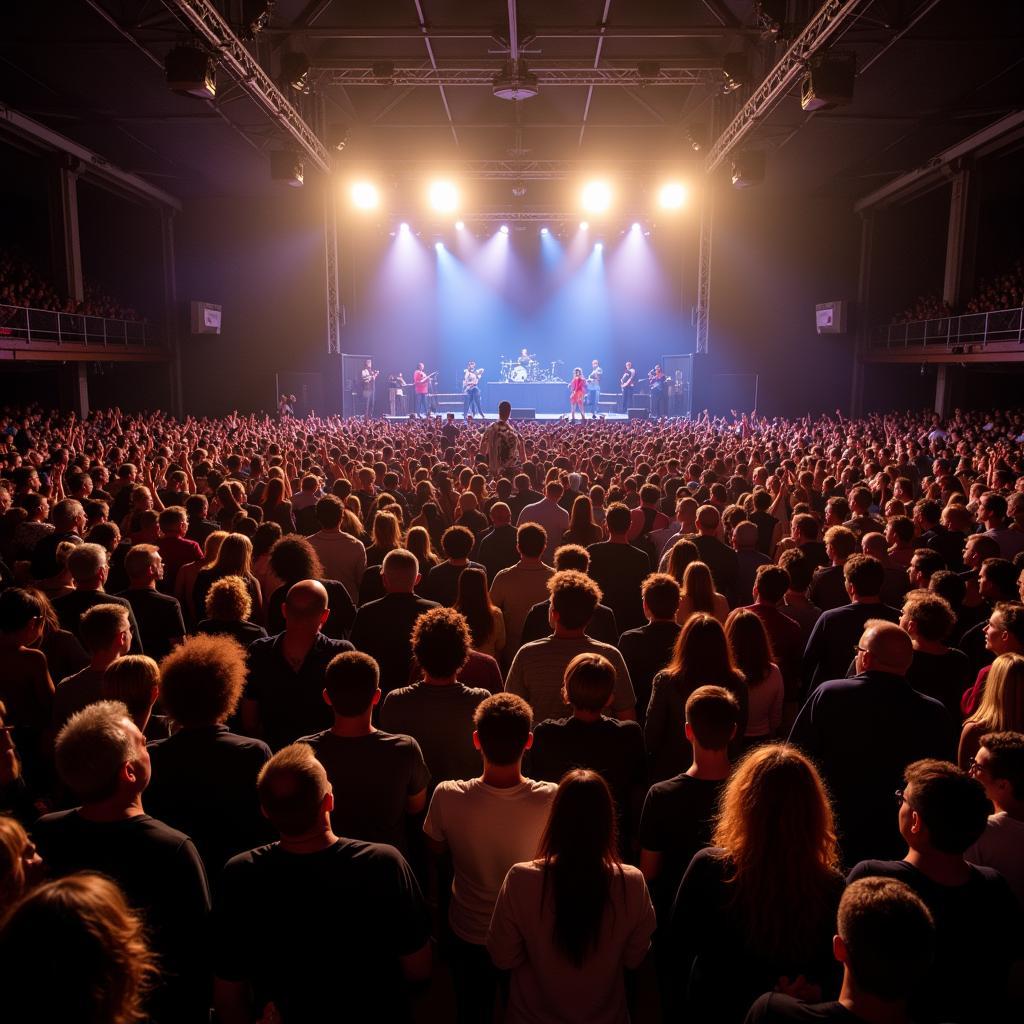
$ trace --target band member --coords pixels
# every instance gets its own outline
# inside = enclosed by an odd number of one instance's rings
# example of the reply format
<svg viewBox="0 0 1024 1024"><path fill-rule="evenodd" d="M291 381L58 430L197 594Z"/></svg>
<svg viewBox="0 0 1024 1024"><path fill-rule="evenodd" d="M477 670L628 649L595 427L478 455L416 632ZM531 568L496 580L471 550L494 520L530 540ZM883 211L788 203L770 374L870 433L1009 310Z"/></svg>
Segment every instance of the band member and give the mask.
<svg viewBox="0 0 1024 1024"><path fill-rule="evenodd" d="M279 418L284 419L289 418L294 416L295 395L281 394L279 401Z"/></svg>
<svg viewBox="0 0 1024 1024"><path fill-rule="evenodd" d="M405 390L408 386L403 374L400 372L391 379L390 383L394 390L394 396L393 415L405 416L407 412L405 397Z"/></svg>
<svg viewBox="0 0 1024 1024"><path fill-rule="evenodd" d="M374 411L374 387L379 371L373 369L372 359L367 358L360 375L362 388L362 395L364 406L364 414L367 419L372 418Z"/></svg>
<svg viewBox="0 0 1024 1024"><path fill-rule="evenodd" d="M651 401L651 413L657 416L666 416L667 400L667 384L666 377L660 364L657 364L648 376L650 397Z"/></svg>
<svg viewBox="0 0 1024 1024"><path fill-rule="evenodd" d="M428 416L428 394L431 375L426 374L424 362L419 362L414 372L413 381L415 396L415 413Z"/></svg>
<svg viewBox="0 0 1024 1024"><path fill-rule="evenodd" d="M627 414L634 393L635 385L636 371L633 367L631 362L626 361L624 372L620 378L620 386L622 393L622 412Z"/></svg>
<svg viewBox="0 0 1024 1024"><path fill-rule="evenodd" d="M569 384L571 420L575 420L575 415L578 409L581 419L585 419L584 406L587 384L580 367L576 367L573 377Z"/></svg>
<svg viewBox="0 0 1024 1024"><path fill-rule="evenodd" d="M597 415L600 398L601 381L603 372L598 359L592 360L592 370L586 379L588 387L587 392L587 399L593 417Z"/></svg>
<svg viewBox="0 0 1024 1024"><path fill-rule="evenodd" d="M475 409L480 416L484 416L480 399L479 383L484 372L483 368L477 369L475 361L470 360L464 371L462 388L464 392L464 418L468 418L469 414Z"/></svg>
<svg viewBox="0 0 1024 1024"><path fill-rule="evenodd" d="M520 366L528 367L531 362L535 358L534 354L530 354L527 348L522 348L519 356L516 361Z"/></svg>

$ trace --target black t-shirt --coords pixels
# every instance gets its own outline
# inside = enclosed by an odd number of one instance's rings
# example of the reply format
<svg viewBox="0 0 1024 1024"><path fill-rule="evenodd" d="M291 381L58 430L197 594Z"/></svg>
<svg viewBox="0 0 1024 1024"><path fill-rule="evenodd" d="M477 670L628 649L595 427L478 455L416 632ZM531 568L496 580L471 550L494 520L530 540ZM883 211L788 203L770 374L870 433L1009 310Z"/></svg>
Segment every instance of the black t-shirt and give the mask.
<svg viewBox="0 0 1024 1024"><path fill-rule="evenodd" d="M591 558L589 574L600 586L603 594L603 602L614 612L618 629L623 631L641 626L645 623L639 586L651 571L651 561L646 553L633 545L606 541L591 545L587 549Z"/></svg>
<svg viewBox="0 0 1024 1024"><path fill-rule="evenodd" d="M639 837L641 848L662 854L660 870L651 887L654 901L660 920L664 923L684 873L695 853L709 844L714 816L720 794L725 784L724 780L705 780L682 774L652 786L646 797L640 822Z"/></svg>
<svg viewBox="0 0 1024 1024"><path fill-rule="evenodd" d="M299 671L295 672L281 652L284 633L256 641L248 649L249 675L244 698L258 702L263 737L272 750L277 750L312 732L329 727L333 722L333 712L323 699L324 677L327 665L336 655L354 649L351 643L318 634Z"/></svg>
<svg viewBox="0 0 1024 1024"><path fill-rule="evenodd" d="M993 869L971 865L969 882L961 886L947 886L936 883L906 861L867 860L856 865L848 876L848 883L864 877L890 877L904 882L918 894L934 916L936 931L935 957L928 976L911 1005L912 1016L926 1022L936 1021L969 1024L1010 1019L1006 999L1007 977L1010 964L1021 956L1024 945L1024 916L1004 877Z"/></svg>
<svg viewBox="0 0 1024 1024"><path fill-rule="evenodd" d="M424 576L419 588L419 593L423 598L449 607L453 606L457 598L459 579L465 568L476 568L486 571L484 566L474 561L468 561L466 565L453 565L449 559L435 566Z"/></svg>
<svg viewBox="0 0 1024 1024"><path fill-rule="evenodd" d="M409 684L412 657L410 636L414 625L419 616L438 606L436 602L426 600L411 593L392 593L360 605L352 628L351 640L357 649L372 656L377 662L380 670L380 686L384 694ZM364 582L370 574L369 569L364 576Z"/></svg>
<svg viewBox="0 0 1024 1024"><path fill-rule="evenodd" d="M953 720L958 722L961 716L960 701L963 694L975 680L967 656L957 648L949 648L944 654L938 655L918 650L914 651L912 664L906 678L912 688L943 703Z"/></svg>
<svg viewBox="0 0 1024 1024"><path fill-rule="evenodd" d="M102 873L117 882L131 905L141 913L161 963L163 982L153 1001L153 1014L166 1021L204 1021L208 998L205 936L210 900L204 867L189 837L147 814L111 822L90 822L75 809L42 816L31 832L51 876L60 877L82 870Z"/></svg>
<svg viewBox="0 0 1024 1024"><path fill-rule="evenodd" d="M388 843L406 854L408 847L406 832L406 802L408 797L425 790L431 778L417 741L410 736L377 731L358 737L343 737L326 730L317 734L304 737L299 741L309 744L324 767L334 790L335 807L332 813L332 827L336 833L368 842Z"/></svg>
<svg viewBox="0 0 1024 1024"><path fill-rule="evenodd" d="M746 1017L744 1024L862 1024L863 1018L855 1015L839 1002L830 1002L811 1004L803 1002L782 993L768 992L755 1001Z"/></svg>
<svg viewBox="0 0 1024 1024"><path fill-rule="evenodd" d="M615 646L619 636L615 613L604 604L598 604L590 621L585 630L586 635L592 639ZM549 622L550 599L532 605L525 619L521 635L521 645L553 635Z"/></svg>
<svg viewBox="0 0 1024 1024"><path fill-rule="evenodd" d="M175 642L179 642L186 634L180 605L176 598L151 589L139 588L125 590L118 596L128 601L132 608L141 634L141 642L147 655L158 661L170 652Z"/></svg>
<svg viewBox="0 0 1024 1024"><path fill-rule="evenodd" d="M356 608L345 586L338 581L322 579L318 581L324 586L328 593L329 616L322 628L324 635L337 639L345 639L351 627L356 614ZM267 628L270 633L277 633L283 631L285 627L283 608L289 587L285 585L278 588L270 598L267 608Z"/></svg>
<svg viewBox="0 0 1024 1024"><path fill-rule="evenodd" d="M214 973L221 979L251 983L260 1006L272 1001L285 1022L345 1021L408 1021L411 1016L398 958L416 953L429 939L429 921L415 877L403 857L392 847L342 839L327 849L309 854L291 854L274 843L234 857L225 868L214 913Z"/></svg>
<svg viewBox="0 0 1024 1024"><path fill-rule="evenodd" d="M264 628L254 623L243 621L204 619L198 623L195 629L196 633L206 635L224 635L234 638L244 647L259 639L265 638L268 634Z"/></svg>

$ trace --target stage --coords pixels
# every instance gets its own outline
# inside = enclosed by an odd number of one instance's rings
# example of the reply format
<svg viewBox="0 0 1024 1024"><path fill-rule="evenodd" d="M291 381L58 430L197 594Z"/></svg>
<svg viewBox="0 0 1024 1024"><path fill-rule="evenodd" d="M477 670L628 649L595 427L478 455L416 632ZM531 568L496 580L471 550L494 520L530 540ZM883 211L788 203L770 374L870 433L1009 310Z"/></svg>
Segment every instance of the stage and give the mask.
<svg viewBox="0 0 1024 1024"><path fill-rule="evenodd" d="M560 413L542 413L538 412L527 420L551 422L569 418L569 412ZM616 413L600 413L598 418L608 421L629 419L626 414ZM382 418L390 422L406 422L411 418L407 415L387 415ZM497 412L485 412L483 420L489 422L497 420ZM464 422L461 410L456 413L456 422ZM473 419L477 422L482 421L479 416L474 415ZM445 413L437 413L442 420L445 418ZM586 419L591 420L589 412ZM517 419L513 414L513 420Z"/></svg>

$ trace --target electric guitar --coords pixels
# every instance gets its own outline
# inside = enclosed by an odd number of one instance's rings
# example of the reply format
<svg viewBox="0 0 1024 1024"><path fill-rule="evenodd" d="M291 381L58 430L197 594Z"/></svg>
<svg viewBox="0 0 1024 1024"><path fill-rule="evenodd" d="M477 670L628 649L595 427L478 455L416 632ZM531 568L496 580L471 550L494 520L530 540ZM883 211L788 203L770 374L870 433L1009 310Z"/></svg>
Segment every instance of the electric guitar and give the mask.
<svg viewBox="0 0 1024 1024"><path fill-rule="evenodd" d="M463 390L466 394L473 388L478 386L480 380L485 372L485 368L481 367L474 371L468 372L465 377L463 386Z"/></svg>

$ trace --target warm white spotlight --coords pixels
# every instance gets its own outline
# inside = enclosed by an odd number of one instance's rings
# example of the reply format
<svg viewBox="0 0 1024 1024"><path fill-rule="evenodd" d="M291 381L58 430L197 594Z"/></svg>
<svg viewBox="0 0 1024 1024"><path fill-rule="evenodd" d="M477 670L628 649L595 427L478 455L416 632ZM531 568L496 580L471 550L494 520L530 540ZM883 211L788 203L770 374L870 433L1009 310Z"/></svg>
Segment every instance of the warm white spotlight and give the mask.
<svg viewBox="0 0 1024 1024"><path fill-rule="evenodd" d="M500 233L504 235L509 235L509 227L506 225L502 225L500 228Z"/></svg>
<svg viewBox="0 0 1024 1024"><path fill-rule="evenodd" d="M603 213L611 206L612 192L610 185L604 180L595 180L587 183L583 188L581 195L581 201L584 209L591 213Z"/></svg>
<svg viewBox="0 0 1024 1024"><path fill-rule="evenodd" d="M671 210L678 209L685 204L687 197L687 189L681 182L670 182L663 185L659 193L659 204L662 208Z"/></svg>
<svg viewBox="0 0 1024 1024"><path fill-rule="evenodd" d="M582 221L579 226L581 230L586 231L589 227L588 221Z"/></svg>
<svg viewBox="0 0 1024 1024"><path fill-rule="evenodd" d="M435 241L435 249L439 251L443 249L444 247L443 242L439 241Z"/></svg>
<svg viewBox="0 0 1024 1024"><path fill-rule="evenodd" d="M351 190L351 199L355 207L362 210L371 210L378 207L380 200L379 192L376 186L369 182L361 181L353 184Z"/></svg>
<svg viewBox="0 0 1024 1024"><path fill-rule="evenodd" d="M632 225L632 230L635 231L639 232L641 230L641 226L639 222L634 222Z"/></svg>
<svg viewBox="0 0 1024 1024"><path fill-rule="evenodd" d="M453 182L446 180L437 180L430 184L428 194L430 205L437 213L451 213L458 207L458 190Z"/></svg>
<svg viewBox="0 0 1024 1024"><path fill-rule="evenodd" d="M456 230L463 231L465 226L463 220L458 220L455 225Z"/></svg>
<svg viewBox="0 0 1024 1024"><path fill-rule="evenodd" d="M408 223L402 222L399 227L400 233L408 233L410 229Z"/></svg>
<svg viewBox="0 0 1024 1024"><path fill-rule="evenodd" d="M540 229L540 234L543 235L548 235L549 233L549 229L545 226Z"/></svg>
<svg viewBox="0 0 1024 1024"><path fill-rule="evenodd" d="M596 251L602 251L603 249L603 243L601 242L597 242L594 247Z"/></svg>

